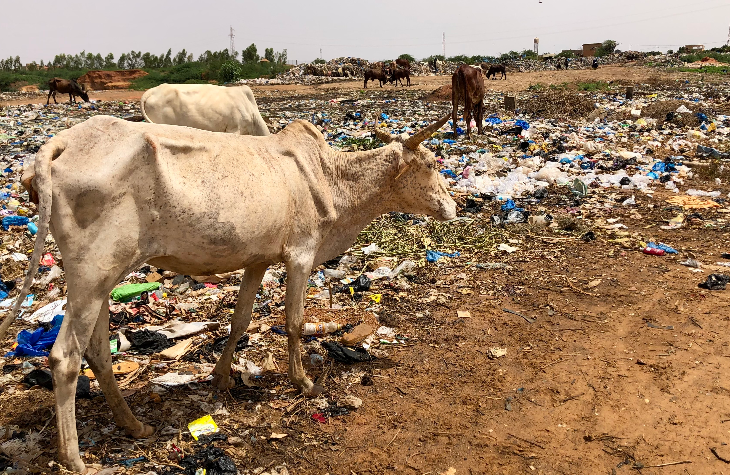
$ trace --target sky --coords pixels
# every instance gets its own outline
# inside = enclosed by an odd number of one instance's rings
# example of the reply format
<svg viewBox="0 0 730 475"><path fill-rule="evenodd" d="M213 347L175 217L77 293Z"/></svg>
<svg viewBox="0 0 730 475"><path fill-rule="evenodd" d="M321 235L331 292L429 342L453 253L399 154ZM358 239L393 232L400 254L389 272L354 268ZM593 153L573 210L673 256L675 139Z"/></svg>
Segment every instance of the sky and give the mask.
<svg viewBox="0 0 730 475"><path fill-rule="evenodd" d="M230 27L234 29L237 52L254 42L262 56L266 46L278 51L287 49L289 61L308 62L321 56L325 59L350 56L373 60L390 59L407 52L418 59L442 52L442 34L446 40L446 55L497 55L513 50L533 49L533 38L539 37L540 53L557 53L564 49L580 49L583 43L596 43L608 39L618 41L620 50L664 51L688 44L704 44L706 48L721 46L727 42L730 25L730 0L618 0L590 2L583 0L466 1L454 2L446 0L392 1L370 0L354 2L350 1L288 0L277 1L209 0L139 0L80 2L72 6L54 7L52 2L36 0L0 0L0 58L19 56L24 63L52 60L58 53L75 54L82 51L116 55L132 50L160 54L171 48L174 54L183 48L197 56L206 50L228 49Z"/></svg>

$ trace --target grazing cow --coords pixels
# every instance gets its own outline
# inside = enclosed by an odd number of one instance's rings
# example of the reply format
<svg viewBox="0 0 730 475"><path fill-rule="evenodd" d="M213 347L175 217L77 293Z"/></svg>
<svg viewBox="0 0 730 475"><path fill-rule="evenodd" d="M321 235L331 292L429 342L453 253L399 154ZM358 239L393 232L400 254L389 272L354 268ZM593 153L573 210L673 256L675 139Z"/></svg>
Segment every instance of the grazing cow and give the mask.
<svg viewBox="0 0 730 475"><path fill-rule="evenodd" d="M389 80L389 82L394 82L396 87L400 81L401 86L403 85L402 80L404 77L407 81L407 86L411 86L410 79L410 69L394 69L391 73Z"/></svg>
<svg viewBox="0 0 730 475"><path fill-rule="evenodd" d="M387 84L388 79L383 70L381 69L369 69L364 72L364 88L367 88L367 84L368 80L376 81L376 78L379 82L381 88L385 82Z"/></svg>
<svg viewBox="0 0 730 475"><path fill-rule="evenodd" d="M89 98L84 87L80 86L75 80L68 80L60 78L53 78L48 81L49 88L49 92L47 100L47 105L49 105L50 98L53 96L54 101L57 105L56 95L57 91L63 94L69 94L70 103L75 103L75 96L81 97L84 101L89 102Z"/></svg>
<svg viewBox="0 0 730 475"><path fill-rule="evenodd" d="M501 74L501 79L507 79L506 70L505 65L499 64L495 64L481 63L480 66L482 70L486 73L486 78L490 80L490 75L495 77L492 79L497 79L497 74Z"/></svg>
<svg viewBox="0 0 730 475"><path fill-rule="evenodd" d="M474 113L478 129L478 133L482 135L483 121L483 100L485 92L484 80L481 68L476 68L466 65L460 65L456 71L452 76L452 107L453 125L454 131L456 130L458 106L460 101L464 100L464 118L467 128L467 138L470 134L472 113Z"/></svg>
<svg viewBox="0 0 730 475"><path fill-rule="evenodd" d="M269 136L269 130L260 114L251 89L247 86L227 87L204 84L163 84L145 92L141 99L142 114L147 122L191 127L214 132L224 132L244 135Z"/></svg>
<svg viewBox="0 0 730 475"><path fill-rule="evenodd" d="M110 291L125 275L145 263L186 275L213 275L245 268L228 342L213 372L213 386L228 390L232 359L237 342L250 323L255 296L267 267L278 262L286 263L286 329L288 336L290 380L304 395L316 395L324 391L307 377L301 362L300 339L307 282L314 267L347 251L363 228L375 218L389 211L429 214L442 221L456 218L456 205L449 194L433 153L419 144L447 122L449 115L408 137L375 132L388 146L368 151L345 153L333 150L313 124L298 119L277 134L266 137L238 136L173 126L131 122L107 116L96 116L53 137L37 152L31 186L39 198L39 228L30 267L16 305L0 327L1 342L32 285L50 228L64 259L68 301L66 315L48 360L53 374L59 444L58 460L70 470L85 471L79 453L75 414L75 389L82 356L96 376L117 424L133 437L148 437L155 429L135 419L113 376L108 338L109 324L108 300Z"/></svg>

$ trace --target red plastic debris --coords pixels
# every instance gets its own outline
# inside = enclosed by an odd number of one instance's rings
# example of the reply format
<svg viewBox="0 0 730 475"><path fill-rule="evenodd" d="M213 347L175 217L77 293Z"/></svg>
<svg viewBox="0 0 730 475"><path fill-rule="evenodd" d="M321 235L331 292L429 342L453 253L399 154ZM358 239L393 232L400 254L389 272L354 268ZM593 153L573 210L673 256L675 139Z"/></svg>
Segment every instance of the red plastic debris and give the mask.
<svg viewBox="0 0 730 475"><path fill-rule="evenodd" d="M52 266L57 263L56 262L52 254L50 253L45 253L41 259L40 264L40 265L45 266Z"/></svg>
<svg viewBox="0 0 730 475"><path fill-rule="evenodd" d="M311 416L312 420L322 424L326 424L327 422L327 418L321 413L313 413Z"/></svg>

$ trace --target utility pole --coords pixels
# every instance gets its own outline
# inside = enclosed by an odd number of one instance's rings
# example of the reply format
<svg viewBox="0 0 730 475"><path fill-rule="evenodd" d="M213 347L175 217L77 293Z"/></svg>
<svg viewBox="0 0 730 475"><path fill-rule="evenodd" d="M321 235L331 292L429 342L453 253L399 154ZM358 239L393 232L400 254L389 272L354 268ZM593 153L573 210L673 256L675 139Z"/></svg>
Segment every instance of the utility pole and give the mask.
<svg viewBox="0 0 730 475"><path fill-rule="evenodd" d="M726 46L730 46L730 29L729 27L728 39L726 43Z"/></svg>
<svg viewBox="0 0 730 475"><path fill-rule="evenodd" d="M235 50L234 36L235 38L234 30L231 25L229 34L230 40L230 50L229 52L231 57L233 57L235 53L236 49Z"/></svg>
<svg viewBox="0 0 730 475"><path fill-rule="evenodd" d="M444 61L446 58L446 48L445 35L445 31L442 36L442 42Z"/></svg>
<svg viewBox="0 0 730 475"><path fill-rule="evenodd" d="M320 48L320 59L323 59L322 54L322 48Z"/></svg>

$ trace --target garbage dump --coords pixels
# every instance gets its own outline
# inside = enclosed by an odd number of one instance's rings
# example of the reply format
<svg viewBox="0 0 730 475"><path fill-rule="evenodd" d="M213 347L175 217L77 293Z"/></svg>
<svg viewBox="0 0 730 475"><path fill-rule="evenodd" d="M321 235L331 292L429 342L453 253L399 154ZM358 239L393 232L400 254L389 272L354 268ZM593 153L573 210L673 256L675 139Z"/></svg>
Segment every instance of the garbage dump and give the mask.
<svg viewBox="0 0 730 475"><path fill-rule="evenodd" d="M373 368L415 344L420 327L434 320L432 312L445 307L461 320L472 318L469 311L455 310L455 294L468 295L467 272L510 273L512 259L526 251L530 235L554 239L572 238L589 245L599 239L604 245L666 263L688 259L681 242L655 238L656 229L642 229L642 213L662 209L667 218L661 229L668 232L691 226L721 226L730 196L723 178L730 148L729 86L717 86L720 96L706 97L694 85L667 90L639 83L634 100L626 99L620 87L594 92L570 90L518 92L515 112L502 109L503 94L488 92L484 134L466 141L464 121L449 122L423 144L434 153L441 173L460 206L458 219L442 225L422 216L394 213L378 218L343 255L316 268L310 277L306 298L304 345L306 371L337 388L312 401L294 395L287 379L285 304L286 270L281 264L268 268L258 292L248 333L236 343L233 365L235 385L226 397L253 415L236 416L210 386L211 372L227 341L242 273L202 276L181 275L145 264L125 277L109 298L109 341L115 376L124 396L137 403L139 413L161 422L155 439L147 439L143 457L134 444L123 441L112 449L104 442L114 430L105 411L81 431L80 444L89 462L163 473L236 473L288 473L287 467L261 455L272 447L286 447L304 429L265 421L272 414L305 414L308 424L325 426L345 419L369 404L364 388L381 383ZM0 316L7 315L25 271L34 240L38 210L20 183L22 171L49 138L97 113L127 118L140 114L137 102L96 101L77 105L10 105L0 109L0 143L2 227ZM343 151L368 150L382 145L373 132L378 127L392 134L410 134L450 110L450 104L417 91L375 92L347 91L335 97L318 94L260 94L257 99L262 113L279 131L297 118L312 122L332 147ZM50 389L45 356L66 314L63 256L50 238L33 293L26 298L7 353L0 359L2 399ZM53 460L35 448L37 432L15 436L9 427L0 449L19 468L28 467L28 459L18 456L17 447L31 447L45 465ZM78 398L80 420L97 408L87 399L100 390L92 371L83 366L89 385ZM722 293L729 278L720 271L698 281L700 288ZM345 68L356 76L366 61L343 57L321 67ZM279 79L283 82L320 76L305 64ZM513 352L496 346L489 348L488 360L502 361ZM463 275L447 286L439 273L454 268ZM589 283L580 291L590 296L596 286ZM252 457L253 466L242 468L243 457ZM400 301L412 302L407 312L398 306ZM517 67L532 70L532 63L517 63ZM705 267L692 264L690 272Z"/></svg>

